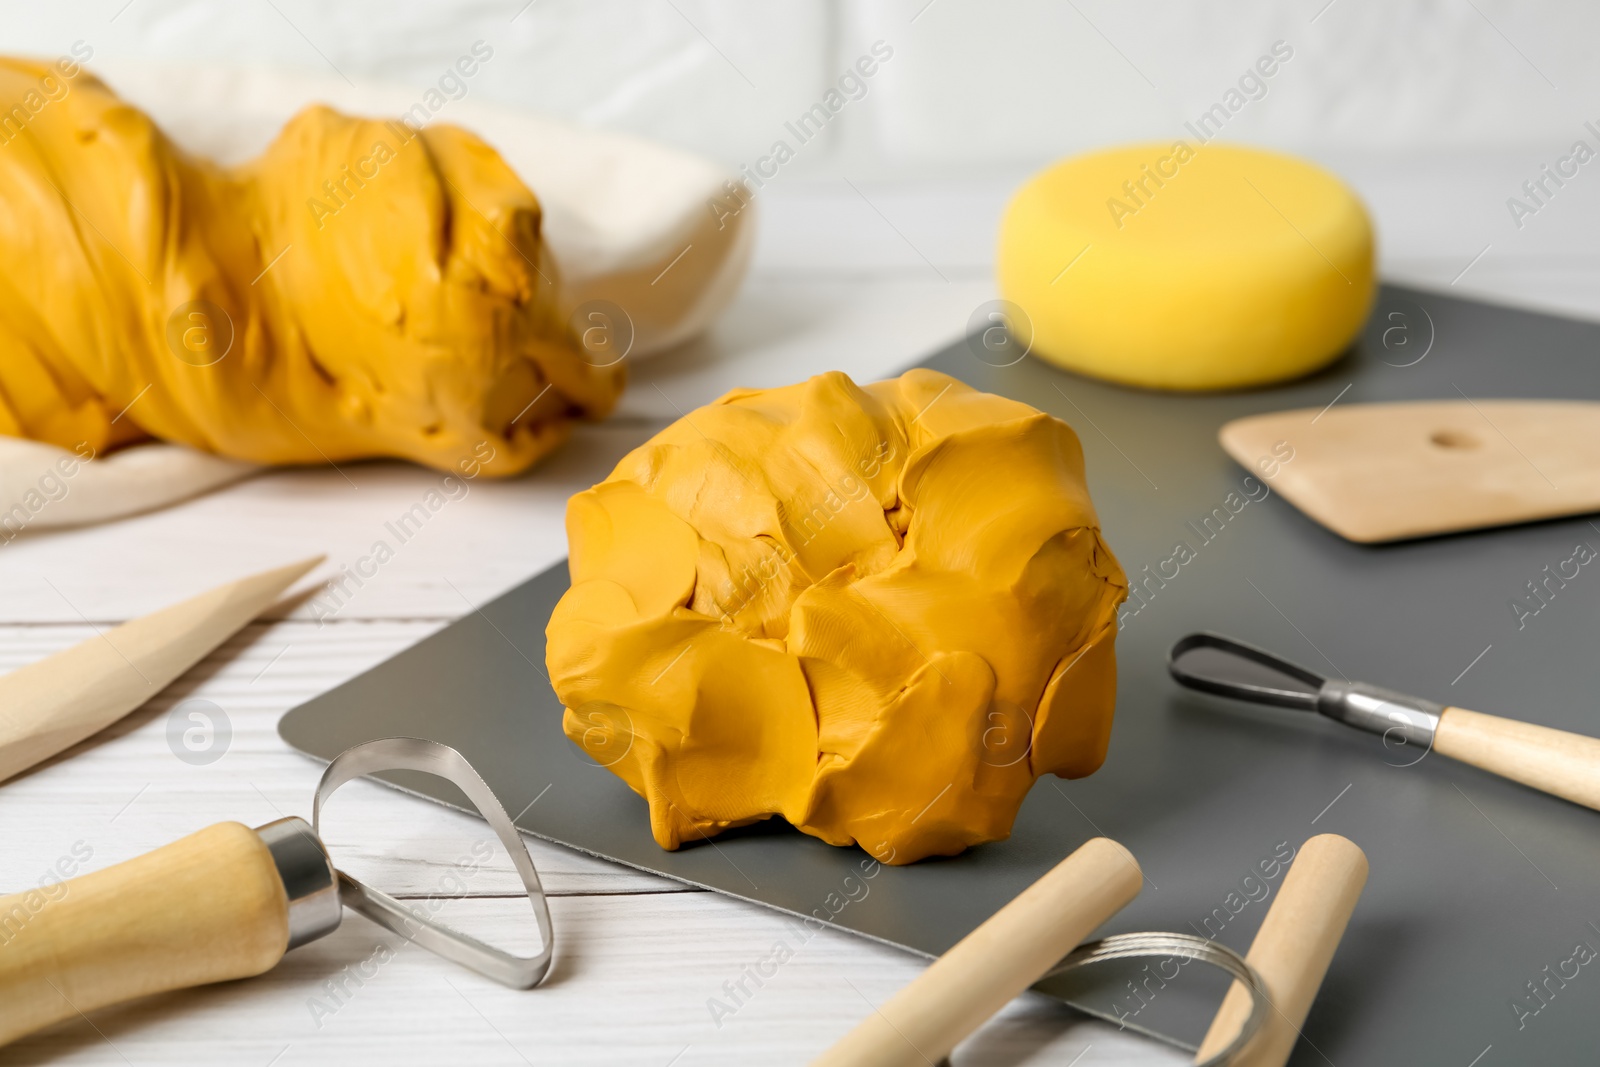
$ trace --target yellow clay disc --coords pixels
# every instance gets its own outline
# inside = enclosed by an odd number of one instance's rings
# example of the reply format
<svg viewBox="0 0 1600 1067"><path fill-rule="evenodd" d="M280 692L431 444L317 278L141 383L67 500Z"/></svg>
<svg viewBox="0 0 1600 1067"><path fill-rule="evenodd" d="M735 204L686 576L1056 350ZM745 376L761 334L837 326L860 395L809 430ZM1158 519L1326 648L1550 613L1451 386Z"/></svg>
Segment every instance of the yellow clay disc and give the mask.
<svg viewBox="0 0 1600 1067"><path fill-rule="evenodd" d="M1207 390L1256 385L1300 376L1329 362L1350 344L1367 316L1375 292L1374 239L1369 216L1353 192L1333 175L1303 160L1258 149L1180 141L1129 146L1068 159L1033 177L1010 201L999 232L998 269L1000 292L1031 320L1033 354L1072 371L1134 385L1175 390Z"/></svg>

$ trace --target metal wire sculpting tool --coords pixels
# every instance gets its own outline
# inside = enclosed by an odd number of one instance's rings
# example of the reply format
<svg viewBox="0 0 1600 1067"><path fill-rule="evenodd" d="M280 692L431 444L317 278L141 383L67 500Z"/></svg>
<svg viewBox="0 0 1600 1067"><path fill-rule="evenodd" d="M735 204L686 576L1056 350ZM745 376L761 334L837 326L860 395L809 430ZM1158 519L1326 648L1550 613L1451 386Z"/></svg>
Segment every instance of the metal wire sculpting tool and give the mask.
<svg viewBox="0 0 1600 1067"><path fill-rule="evenodd" d="M1177 641L1169 654L1169 672L1182 686L1255 703L1315 712L1351 726L1383 736L1386 746L1416 746L1415 763L1432 751L1590 808L1600 809L1600 739L1445 705L1357 681L1331 680L1259 648L1215 633L1197 632Z"/></svg>
<svg viewBox="0 0 1600 1067"><path fill-rule="evenodd" d="M95 1008L150 994L260 974L274 967L287 951L335 931L346 905L418 945L514 988L531 988L544 980L553 958L553 929L544 893L527 847L498 799L466 760L453 748L423 739L398 737L377 740L350 748L329 763L314 794L311 823L293 816L251 829L238 822L220 822L147 854L92 874L0 899L0 1044ZM363 775L398 769L421 771L450 780L475 804L505 847L528 892L541 938L541 949L530 958L513 955L438 923L336 868L319 834L321 808L338 786Z"/></svg>

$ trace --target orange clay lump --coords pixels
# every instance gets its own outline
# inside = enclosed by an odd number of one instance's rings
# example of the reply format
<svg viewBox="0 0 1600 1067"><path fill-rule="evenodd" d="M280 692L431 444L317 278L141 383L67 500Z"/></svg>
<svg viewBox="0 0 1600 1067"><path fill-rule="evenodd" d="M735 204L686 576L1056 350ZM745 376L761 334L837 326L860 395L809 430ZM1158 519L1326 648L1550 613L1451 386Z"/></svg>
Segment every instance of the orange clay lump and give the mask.
<svg viewBox="0 0 1600 1067"><path fill-rule="evenodd" d="M1008 836L1019 806L1038 775L1081 777L1098 769L1106 753L1114 705L1116 608L1128 593L1125 576L1100 535L1077 438L1069 426L1022 403L979 392L942 374L921 369L862 388L837 371L783 389L735 391L681 419L626 457L606 480L571 499L567 515L572 583L548 623L547 661L569 738L648 800L654 839L668 849L776 815L834 845L859 844L882 862L906 863Z"/></svg>
<svg viewBox="0 0 1600 1067"><path fill-rule="evenodd" d="M382 455L495 476L519 472L563 441L574 418L606 415L622 387L622 366L591 366L554 309L554 272L540 234L540 204L491 147L457 128L359 120L316 106L297 114L260 158L228 170L181 152L145 116L75 64L0 60L0 101L21 101L0 134L0 433L95 451L150 436L241 459L271 463L322 463Z"/></svg>

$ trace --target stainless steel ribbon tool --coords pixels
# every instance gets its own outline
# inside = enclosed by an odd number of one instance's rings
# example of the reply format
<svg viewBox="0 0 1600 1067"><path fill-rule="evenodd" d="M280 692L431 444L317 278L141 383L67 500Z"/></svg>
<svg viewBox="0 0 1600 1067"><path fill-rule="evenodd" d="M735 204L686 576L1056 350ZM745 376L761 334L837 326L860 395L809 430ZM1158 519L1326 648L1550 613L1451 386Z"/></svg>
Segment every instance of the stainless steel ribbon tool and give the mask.
<svg viewBox="0 0 1600 1067"><path fill-rule="evenodd" d="M99 1007L150 994L257 975L275 966L287 951L335 931L347 906L420 946L513 988L533 988L545 978L553 958L554 938L547 902L530 853L501 803L463 756L453 748L414 737L375 740L344 751L327 766L314 795L311 823L293 816L252 829L236 822L218 823L135 859L64 882L0 898L0 1044ZM321 809L335 789L354 778L402 768L437 775L458 786L495 830L527 889L541 937L540 951L528 958L511 954L440 924L336 868L319 834Z"/></svg>

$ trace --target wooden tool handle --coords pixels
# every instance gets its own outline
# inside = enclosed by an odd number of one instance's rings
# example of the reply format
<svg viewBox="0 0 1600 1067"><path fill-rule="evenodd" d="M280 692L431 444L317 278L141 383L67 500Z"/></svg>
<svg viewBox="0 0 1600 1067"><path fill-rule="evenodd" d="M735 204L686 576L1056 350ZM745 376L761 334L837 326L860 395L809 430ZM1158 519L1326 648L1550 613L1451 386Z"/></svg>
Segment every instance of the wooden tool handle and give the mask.
<svg viewBox="0 0 1600 1067"><path fill-rule="evenodd" d="M258 974L271 968L286 951L288 939L288 898L268 848L254 831L237 822L216 824L135 859L74 879L0 898L0 1044L95 1008L145 995Z"/></svg>
<svg viewBox="0 0 1600 1067"><path fill-rule="evenodd" d="M1435 735L1434 748L1439 753L1590 808L1600 810L1600 739L1450 706L1444 711Z"/></svg>
<svg viewBox="0 0 1600 1067"><path fill-rule="evenodd" d="M813 1062L813 1067L921 1067L946 1057L959 1042L1046 973L1093 930L1137 896L1143 877L1137 862L1123 846L1103 837L1088 841L937 960L924 973L867 1018L836 1045Z"/></svg>
<svg viewBox="0 0 1600 1067"><path fill-rule="evenodd" d="M1284 1067L1299 1035L1299 1031L1324 977L1368 876L1368 863L1362 850L1346 838L1332 834L1313 837L1301 847L1246 956L1263 980L1274 1008L1260 1030L1230 1067ZM1251 1011L1252 999L1244 985L1235 982L1228 992L1196 1056L1197 1063L1217 1054L1238 1032Z"/></svg>

